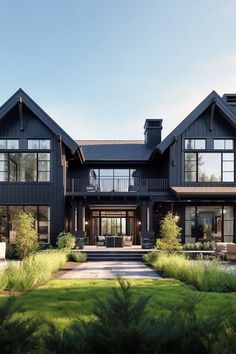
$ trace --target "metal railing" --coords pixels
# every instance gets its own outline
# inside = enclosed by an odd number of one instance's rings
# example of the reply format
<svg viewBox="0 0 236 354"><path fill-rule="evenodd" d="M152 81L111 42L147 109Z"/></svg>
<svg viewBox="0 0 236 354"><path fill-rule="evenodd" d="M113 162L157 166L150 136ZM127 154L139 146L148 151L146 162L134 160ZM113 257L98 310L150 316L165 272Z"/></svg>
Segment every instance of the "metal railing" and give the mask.
<svg viewBox="0 0 236 354"><path fill-rule="evenodd" d="M73 178L67 180L67 192L72 193L84 192L88 193L97 192L101 193L106 192L150 192L167 191L169 188L169 179L161 179L139 178L130 179L128 178L100 178L100 180L93 180L85 179Z"/></svg>

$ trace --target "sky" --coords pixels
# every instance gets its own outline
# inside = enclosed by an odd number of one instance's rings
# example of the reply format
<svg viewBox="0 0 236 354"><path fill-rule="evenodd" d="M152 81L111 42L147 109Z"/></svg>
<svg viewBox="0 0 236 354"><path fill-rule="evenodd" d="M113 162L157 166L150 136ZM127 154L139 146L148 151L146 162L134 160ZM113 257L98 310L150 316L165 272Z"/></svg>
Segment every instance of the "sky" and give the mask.
<svg viewBox="0 0 236 354"><path fill-rule="evenodd" d="M33 99L69 134L75 139L143 139L143 126L146 118L163 118L163 138L183 119L214 89L220 94L236 92L236 0L231 0L49 0L0 0L0 106L20 87Z"/></svg>

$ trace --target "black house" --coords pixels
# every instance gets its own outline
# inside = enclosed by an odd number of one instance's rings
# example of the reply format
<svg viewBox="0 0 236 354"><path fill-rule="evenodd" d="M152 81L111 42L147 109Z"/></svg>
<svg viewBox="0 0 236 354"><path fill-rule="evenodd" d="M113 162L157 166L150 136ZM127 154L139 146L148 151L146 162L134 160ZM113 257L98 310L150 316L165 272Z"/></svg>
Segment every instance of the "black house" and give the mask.
<svg viewBox="0 0 236 354"><path fill-rule="evenodd" d="M182 242L193 242L206 239L220 241L235 242L235 209L236 193L235 170L236 106L236 94L225 94L222 98L214 91L208 96L163 140L161 139L162 119L147 119L144 126L144 141L96 141L75 141L66 134L21 88L0 108L0 240L15 241L14 217L19 210L31 212L36 220L35 225L41 243L54 244L57 236L64 229L84 238L87 244L97 244L112 235L126 239L127 245L150 245L149 241L159 236L160 221L169 210L173 212L182 228Z"/></svg>

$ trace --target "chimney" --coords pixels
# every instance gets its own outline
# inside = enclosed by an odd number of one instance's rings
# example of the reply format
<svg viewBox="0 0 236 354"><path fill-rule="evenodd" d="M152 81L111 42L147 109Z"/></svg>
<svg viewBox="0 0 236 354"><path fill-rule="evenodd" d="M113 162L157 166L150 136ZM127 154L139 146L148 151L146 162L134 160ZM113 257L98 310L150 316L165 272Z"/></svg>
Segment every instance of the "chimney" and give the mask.
<svg viewBox="0 0 236 354"><path fill-rule="evenodd" d="M144 131L145 143L148 149L154 149L161 141L162 120L163 119L146 119L144 127Z"/></svg>

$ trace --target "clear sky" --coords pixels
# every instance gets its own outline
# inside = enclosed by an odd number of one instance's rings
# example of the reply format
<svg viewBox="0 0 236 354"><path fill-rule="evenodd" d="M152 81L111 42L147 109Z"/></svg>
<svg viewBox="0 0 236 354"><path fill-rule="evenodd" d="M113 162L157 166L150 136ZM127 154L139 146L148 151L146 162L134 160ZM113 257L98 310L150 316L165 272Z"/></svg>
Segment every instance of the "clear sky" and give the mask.
<svg viewBox="0 0 236 354"><path fill-rule="evenodd" d="M163 118L163 136L170 132L198 103L214 89L220 94L227 92L236 92L236 0L231 0L107 0L0 0L0 104L4 103L19 87L23 88L45 111L74 138L85 139L143 139L143 126L145 118Z"/></svg>

